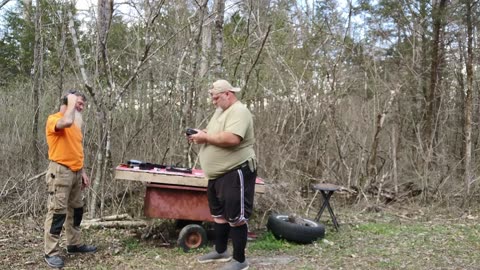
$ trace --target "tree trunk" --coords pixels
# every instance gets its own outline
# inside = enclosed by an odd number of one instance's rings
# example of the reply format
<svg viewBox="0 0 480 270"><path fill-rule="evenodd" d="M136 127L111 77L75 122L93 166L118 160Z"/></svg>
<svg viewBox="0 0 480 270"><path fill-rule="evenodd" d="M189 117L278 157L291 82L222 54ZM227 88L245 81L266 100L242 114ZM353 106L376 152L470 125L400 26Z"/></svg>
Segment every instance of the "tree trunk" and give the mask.
<svg viewBox="0 0 480 270"><path fill-rule="evenodd" d="M474 56L473 47L473 34L472 11L472 5L473 5L471 0L465 0L467 8L466 12L467 36L467 55L466 64L467 78L465 104L465 120L464 125L465 135L465 145L464 170L465 168L464 177L466 192L465 200L467 200L470 193L471 184L472 178L472 168L471 164L472 154L472 126L473 94L473 60Z"/></svg>
<svg viewBox="0 0 480 270"><path fill-rule="evenodd" d="M102 79L106 75L107 69L107 63L108 59L107 54L107 39L113 12L113 0L97 0L97 6L98 10L97 19L97 40L96 63L96 78Z"/></svg>
<svg viewBox="0 0 480 270"><path fill-rule="evenodd" d="M210 54L211 56L212 38L212 32L211 21L207 20L203 29L202 34L202 43L201 47L202 47L200 63L200 67L199 76L200 78L204 78L209 72L209 67L211 59Z"/></svg>
<svg viewBox="0 0 480 270"><path fill-rule="evenodd" d="M101 168L102 172L101 175L103 176L102 178L100 192L101 196L100 211L100 216L103 216L104 212L105 202L105 197L104 195L106 190L105 189L106 184L105 181L107 179L113 179L113 177L106 177L111 175L112 168L111 151L111 137L112 121L111 112L109 111L106 118L105 137L105 152L104 156L103 167Z"/></svg>
<svg viewBox="0 0 480 270"><path fill-rule="evenodd" d="M398 177L397 158L397 138L396 123L393 123L392 127L391 136L391 141L392 169L392 176L394 185L394 189L396 196L398 193Z"/></svg>
<svg viewBox="0 0 480 270"><path fill-rule="evenodd" d="M25 21L30 22L31 20L32 2L32 0L22 0L24 9L23 10L23 17ZM41 5L40 4L40 1L37 0L37 6Z"/></svg>
<svg viewBox="0 0 480 270"><path fill-rule="evenodd" d="M202 50L201 41L205 14L207 11L207 6L208 0L204 0L199 4L198 11L197 19L198 24L196 29L196 35L193 43L191 57L191 71L190 84L184 94L184 98L185 102L183 109L182 127L194 126L197 124L193 122L194 117L194 107L197 102L198 98L196 88L198 87L197 83L199 79L198 76L199 73L197 68L199 64L200 57ZM188 153L188 145L184 149L185 157L184 165L191 164Z"/></svg>
<svg viewBox="0 0 480 270"><path fill-rule="evenodd" d="M439 4L434 6L432 13L433 19L433 33L432 52L430 76L430 85L427 91L426 100L427 104L425 118L425 140L427 148L432 148L434 143L435 126L439 101L438 87L441 74L440 71L442 60L441 54L443 46L443 35L444 19L447 0L440 0Z"/></svg>
<svg viewBox="0 0 480 270"><path fill-rule="evenodd" d="M441 53L443 49L443 34L445 10L447 1L445 0L440 0L440 3L434 5L432 12L433 22L433 36L431 58L430 79L430 83L425 97L426 103L423 140L418 142L425 146L423 149L424 161L422 187L424 191L427 191L430 187L430 180L431 165L435 155L434 148L437 129L437 113L440 97L438 89L438 85L440 85L441 74L440 70L442 61ZM421 192L425 201L428 200L428 192Z"/></svg>
<svg viewBox="0 0 480 270"><path fill-rule="evenodd" d="M96 164L96 171L92 189L93 196L91 197L89 213L89 217L93 218L97 216L96 210L97 202L97 198L100 199L100 210L102 213L104 201L104 194L105 166L109 163L107 159L108 153L107 145L110 145L109 138L110 127L108 124L110 112L109 104L114 104L114 97L106 93L101 93L102 99L102 103L97 103L97 111L100 116L98 120L100 125L98 141L99 149L97 153ZM107 42L113 11L113 0L98 0L97 29L96 73L95 74L95 80L101 83L97 89L104 89L106 86L100 82L107 82L109 93L115 92L114 84L110 77L109 62L107 52Z"/></svg>
<svg viewBox="0 0 480 270"><path fill-rule="evenodd" d="M90 94L92 98L92 100L96 105L96 100L95 95L93 91L93 87L90 85L88 76L86 71L84 62L79 47L78 40L76 32L74 25L73 16L70 10L68 12L69 21L68 26L71 35L77 61L81 74L84 85Z"/></svg>
<svg viewBox="0 0 480 270"><path fill-rule="evenodd" d="M380 139L379 135L382 130L384 126L384 122L388 114L390 113L390 109L395 99L395 97L399 91L400 86L397 86L397 89L390 91L390 97L384 108L382 112L377 115L376 125L369 157L367 163L367 175L373 180L369 183L373 184L375 179L379 172L377 165L377 155L379 143L379 139Z"/></svg>
<svg viewBox="0 0 480 270"><path fill-rule="evenodd" d="M58 90L58 96L62 96L61 95L65 89L64 88L64 80L65 76L64 75L66 60L66 37L68 33L68 22L69 22L68 18L67 7L63 6L62 5L61 22L62 25L61 30L61 40L59 45L60 47L58 51L58 55L57 56L59 60L59 72L58 74L59 78L58 87L57 92Z"/></svg>
<svg viewBox="0 0 480 270"><path fill-rule="evenodd" d="M41 5L40 1L37 1L37 6L35 14L35 24L34 53L33 70L32 74L33 78L32 88L33 96L33 106L34 111L33 113L34 117L32 127L32 133L33 167L33 171L36 172L39 170L39 163L40 157L38 141L38 137L39 105L39 94L42 88L42 84L41 82L43 75L43 50L42 27L42 13Z"/></svg>
<svg viewBox="0 0 480 270"><path fill-rule="evenodd" d="M215 55L213 63L213 75L215 79L223 78L224 74L224 71L222 67L223 55L223 32L224 22L225 4L225 0L216 0L214 5L215 7L214 11L215 13L214 35L215 43Z"/></svg>
<svg viewBox="0 0 480 270"><path fill-rule="evenodd" d="M102 186L102 182L103 176L102 178L104 160L105 160L103 153L104 145L104 141L105 120L97 119L98 130L100 131L97 139L98 149L95 162L95 174L94 179L92 182L92 193L91 191L92 196L90 198L89 213L88 217L91 219L97 217L96 207L98 198L102 199L103 195L101 190ZM105 116L97 112L101 118Z"/></svg>

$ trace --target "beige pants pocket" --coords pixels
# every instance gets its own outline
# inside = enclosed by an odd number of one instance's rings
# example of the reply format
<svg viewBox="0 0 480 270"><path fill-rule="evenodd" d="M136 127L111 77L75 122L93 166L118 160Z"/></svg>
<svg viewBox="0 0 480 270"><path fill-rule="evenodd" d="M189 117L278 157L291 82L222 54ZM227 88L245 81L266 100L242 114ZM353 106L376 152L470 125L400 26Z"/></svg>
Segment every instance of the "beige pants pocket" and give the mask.
<svg viewBox="0 0 480 270"><path fill-rule="evenodd" d="M69 175L69 170L58 164L52 162L49 167L46 177L48 197L48 209L55 213L60 214L66 213L68 204L68 195L70 191L71 183L71 175Z"/></svg>

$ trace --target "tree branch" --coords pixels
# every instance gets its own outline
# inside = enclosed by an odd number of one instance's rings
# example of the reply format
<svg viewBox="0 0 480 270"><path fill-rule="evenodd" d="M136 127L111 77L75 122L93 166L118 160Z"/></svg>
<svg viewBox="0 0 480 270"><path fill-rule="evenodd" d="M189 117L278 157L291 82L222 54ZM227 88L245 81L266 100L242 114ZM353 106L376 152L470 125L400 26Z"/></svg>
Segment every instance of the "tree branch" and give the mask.
<svg viewBox="0 0 480 270"><path fill-rule="evenodd" d="M269 25L261 46L258 52L255 60L251 67L246 76L245 83L245 89L247 85L249 80L250 75L257 63L263 50L265 44L271 30L272 25Z"/></svg>
<svg viewBox="0 0 480 270"><path fill-rule="evenodd" d="M84 85L92 98L93 102L97 105L98 105L93 90L93 88L89 82L87 74L85 68L84 62L78 45L78 41L76 31L74 27L73 15L72 15L71 11L68 11L69 20L69 24L68 25L72 39L76 55L77 61L79 65Z"/></svg>
<svg viewBox="0 0 480 270"><path fill-rule="evenodd" d="M1 8L9 2L11 0L3 0L0 4L0 8Z"/></svg>

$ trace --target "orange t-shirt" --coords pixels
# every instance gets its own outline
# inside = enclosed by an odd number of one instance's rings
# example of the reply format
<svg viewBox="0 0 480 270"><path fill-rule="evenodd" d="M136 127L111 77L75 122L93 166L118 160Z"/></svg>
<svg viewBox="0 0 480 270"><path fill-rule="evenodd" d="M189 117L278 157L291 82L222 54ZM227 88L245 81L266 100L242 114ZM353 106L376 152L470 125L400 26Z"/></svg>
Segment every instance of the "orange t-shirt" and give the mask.
<svg viewBox="0 0 480 270"><path fill-rule="evenodd" d="M74 124L68 128L57 130L55 128L57 121L63 117L63 113L59 112L49 116L46 123L46 137L49 150L48 149L49 160L53 161L68 167L75 172L81 170L83 167L83 160L84 158L82 141L83 139L82 133L80 128Z"/></svg>

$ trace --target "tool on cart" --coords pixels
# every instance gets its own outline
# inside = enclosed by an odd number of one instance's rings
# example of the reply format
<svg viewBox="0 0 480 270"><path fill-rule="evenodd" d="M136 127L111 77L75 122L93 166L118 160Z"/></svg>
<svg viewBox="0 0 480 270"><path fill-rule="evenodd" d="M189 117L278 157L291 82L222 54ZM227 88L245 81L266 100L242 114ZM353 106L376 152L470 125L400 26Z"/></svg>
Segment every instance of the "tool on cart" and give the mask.
<svg viewBox="0 0 480 270"><path fill-rule="evenodd" d="M165 169L166 171L175 172L188 173L192 173L192 169L180 167L161 164L156 164L148 162L145 162L137 160L131 160L127 161L127 167L128 167L132 168L137 167L141 170L151 170L156 168L159 169Z"/></svg>

